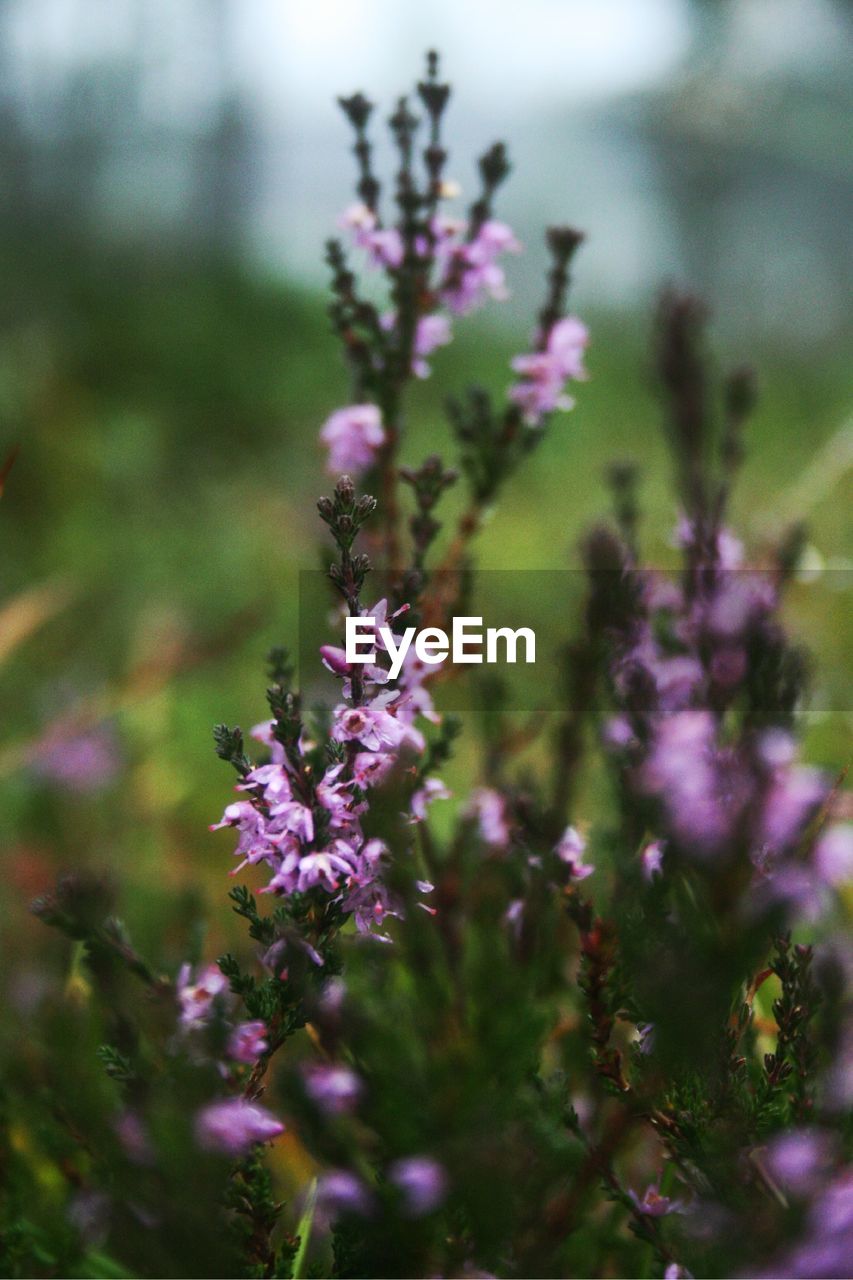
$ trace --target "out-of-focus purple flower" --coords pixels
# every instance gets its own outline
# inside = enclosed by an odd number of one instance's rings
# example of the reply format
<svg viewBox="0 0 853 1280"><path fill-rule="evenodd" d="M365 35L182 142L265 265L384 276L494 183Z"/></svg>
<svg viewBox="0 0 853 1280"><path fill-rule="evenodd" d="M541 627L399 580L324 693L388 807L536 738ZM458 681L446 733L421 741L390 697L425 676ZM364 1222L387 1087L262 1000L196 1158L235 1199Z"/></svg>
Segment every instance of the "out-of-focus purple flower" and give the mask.
<svg viewBox="0 0 853 1280"><path fill-rule="evenodd" d="M733 640L744 636L754 629L757 624L771 613L777 604L777 590L775 584L766 574L744 570L733 572L724 572L720 577L705 610L704 627L719 640Z"/></svg>
<svg viewBox="0 0 853 1280"><path fill-rule="evenodd" d="M794 1196L803 1197L813 1194L821 1185L832 1165L836 1150L836 1145L831 1135L819 1130L801 1128L782 1133L772 1139L767 1149L766 1164L771 1176L787 1191Z"/></svg>
<svg viewBox="0 0 853 1280"><path fill-rule="evenodd" d="M197 1143L205 1150L220 1152L235 1157L245 1154L256 1143L269 1141L283 1132L285 1127L273 1114L256 1103L250 1103L241 1098L231 1098L217 1101L202 1108L196 1116L195 1129Z"/></svg>
<svg viewBox="0 0 853 1280"><path fill-rule="evenodd" d="M637 739L630 721L624 716L612 716L605 722L602 732L602 740L605 746L612 751L620 751L629 746L636 744Z"/></svg>
<svg viewBox="0 0 853 1280"><path fill-rule="evenodd" d="M649 883L657 876L662 875L663 865L664 842L660 841L652 841L645 846L641 852L640 858L643 877Z"/></svg>
<svg viewBox="0 0 853 1280"><path fill-rule="evenodd" d="M504 914L503 922L513 938L517 941L520 939L524 916L525 905L524 898L512 899Z"/></svg>
<svg viewBox="0 0 853 1280"><path fill-rule="evenodd" d="M427 779L422 787L415 791L412 796L410 805L412 820L417 822L424 821L427 815L427 806L437 799L450 799L451 793L440 779L432 777Z"/></svg>
<svg viewBox="0 0 853 1280"><path fill-rule="evenodd" d="M364 250L371 265L378 267L399 267L403 260L404 250L402 238L396 228L379 228L377 215L364 204L357 203L347 207L339 221L342 228L350 233L354 245Z"/></svg>
<svg viewBox="0 0 853 1280"><path fill-rule="evenodd" d="M595 871L595 866L583 863L583 854L586 848L586 842L573 825L569 825L565 830L556 846L554 851L561 862L565 864L570 879L579 882L591 875Z"/></svg>
<svg viewBox="0 0 853 1280"><path fill-rule="evenodd" d="M443 1201L447 1192L447 1176L442 1166L433 1158L426 1156L414 1156L395 1161L388 1169L388 1180L402 1192L405 1214L414 1217L423 1216L435 1210Z"/></svg>
<svg viewBox="0 0 853 1280"><path fill-rule="evenodd" d="M762 1273L769 1280L788 1277L792 1280L821 1280L825 1277L845 1277L850 1275L853 1256L853 1173L846 1171L837 1177L814 1201L807 1216L805 1236L789 1254L775 1260L770 1268Z"/></svg>
<svg viewBox="0 0 853 1280"><path fill-rule="evenodd" d="M650 627L646 625L639 632L628 649L622 654L614 668L613 677L617 689L624 697L639 686L646 686L657 695L655 710L659 714L671 714L690 707L704 679L704 669L697 659L688 655L667 656L662 653Z"/></svg>
<svg viewBox="0 0 853 1280"><path fill-rule="evenodd" d="M819 919L829 905L829 896L825 886L812 867L789 860L776 866L771 863L759 868L759 875L751 901L751 907L763 910L769 906L782 906L793 918L813 922Z"/></svg>
<svg viewBox="0 0 853 1280"><path fill-rule="evenodd" d="M710 667L711 678L715 685L723 689L736 688L743 680L747 667L747 658L745 649L738 645L725 645L715 650L711 658Z"/></svg>
<svg viewBox="0 0 853 1280"><path fill-rule="evenodd" d="M483 787L473 790L466 812L469 816L477 819L480 836L484 843L497 850L506 850L510 841L510 832L506 810L506 803L503 796L492 788Z"/></svg>
<svg viewBox="0 0 853 1280"><path fill-rule="evenodd" d="M418 319L415 332L414 345L413 371L417 377L424 379L428 377L431 371L427 359L437 348L449 344L452 340L451 322L447 317L439 314L429 314Z"/></svg>
<svg viewBox="0 0 853 1280"><path fill-rule="evenodd" d="M664 1280L693 1280L692 1274L680 1264L676 1262L672 1262L667 1265L664 1274Z"/></svg>
<svg viewBox="0 0 853 1280"><path fill-rule="evenodd" d="M798 842L806 825L826 796L827 790L825 779L817 769L802 767L780 769L767 791L757 838L760 845L766 846L774 853L783 852Z"/></svg>
<svg viewBox="0 0 853 1280"><path fill-rule="evenodd" d="M371 466L386 437L378 407L373 404L368 403L348 406L332 413L320 430L320 439L329 449L328 468L331 473L362 472Z"/></svg>
<svg viewBox="0 0 853 1280"><path fill-rule="evenodd" d="M511 362L512 369L521 375L522 380L511 388L510 397L520 406L529 425L538 427L545 415L558 408L566 410L573 408L574 400L563 391L568 379L584 379L586 375L583 365L583 355L589 340L588 328L576 317L568 316L557 322L550 331L544 350L516 357Z"/></svg>
<svg viewBox="0 0 853 1280"><path fill-rule="evenodd" d="M315 1209L315 1218L320 1230L327 1230L336 1219L343 1215L369 1216L373 1210L374 1198L365 1183L356 1175L346 1170L329 1170L318 1179L316 1190Z"/></svg>
<svg viewBox="0 0 853 1280"><path fill-rule="evenodd" d="M735 570L742 566L744 558L744 548L742 543L731 530L723 527L716 531L715 541L712 551L718 567L725 570ZM695 546L701 539L700 532L686 515L682 514L677 523L673 539L674 545L685 549Z"/></svg>
<svg viewBox="0 0 853 1280"><path fill-rule="evenodd" d="M831 825L821 836L816 845L814 852L814 862L820 878L827 884L834 887L840 887L853 881L853 823Z"/></svg>
<svg viewBox="0 0 853 1280"><path fill-rule="evenodd" d="M114 1123L115 1132L127 1156L132 1162L143 1166L153 1164L155 1157L155 1153L148 1134L140 1117L135 1111L125 1110L117 1118Z"/></svg>
<svg viewBox="0 0 853 1280"><path fill-rule="evenodd" d="M445 264L445 275L439 291L442 302L457 314L466 314L480 306L489 298L503 302L508 296L504 271L497 261L504 253L518 253L521 248L507 224L494 220L485 220L473 239L457 245L439 255Z"/></svg>
<svg viewBox="0 0 853 1280"><path fill-rule="evenodd" d="M232 1060L242 1063L253 1063L268 1049L269 1045L266 1038L267 1030L266 1024L260 1020L241 1022L233 1030L228 1041L228 1055Z"/></svg>
<svg viewBox="0 0 853 1280"><path fill-rule="evenodd" d="M177 981L177 996L180 1009L180 1022L185 1029L190 1030L204 1025L210 1017L216 1000L224 994L228 988L227 980L216 965L209 965L194 979L190 966L186 963L180 970Z"/></svg>
<svg viewBox="0 0 853 1280"><path fill-rule="evenodd" d="M114 731L107 725L98 725L88 730L72 732L60 727L49 730L37 746L30 767L40 777L70 791L83 793L95 791L108 785L117 775L120 762L119 745Z"/></svg>
<svg viewBox="0 0 853 1280"><path fill-rule="evenodd" d="M310 1063L303 1069L303 1076L306 1093L320 1110L328 1114L342 1114L352 1110L358 1102L363 1090L362 1082L353 1070L342 1064Z"/></svg>
<svg viewBox="0 0 853 1280"><path fill-rule="evenodd" d="M660 1193L659 1187L655 1184L649 1184L641 1198L632 1190L628 1189L628 1194L638 1212L650 1217L661 1217L671 1213L683 1212L685 1201L673 1199Z"/></svg>
<svg viewBox="0 0 853 1280"><path fill-rule="evenodd" d="M104 1241L108 1233L110 1206L109 1197L103 1192L91 1189L86 1189L77 1192L70 1201L67 1212L69 1220L87 1246L93 1248L100 1246Z"/></svg>
<svg viewBox="0 0 853 1280"><path fill-rule="evenodd" d="M666 717L658 726L653 745L640 776L644 789L658 796L667 813L672 830L678 840L689 852L703 856L715 853L725 841L741 807L737 794L738 771L717 748L714 718L709 711L685 710Z"/></svg>

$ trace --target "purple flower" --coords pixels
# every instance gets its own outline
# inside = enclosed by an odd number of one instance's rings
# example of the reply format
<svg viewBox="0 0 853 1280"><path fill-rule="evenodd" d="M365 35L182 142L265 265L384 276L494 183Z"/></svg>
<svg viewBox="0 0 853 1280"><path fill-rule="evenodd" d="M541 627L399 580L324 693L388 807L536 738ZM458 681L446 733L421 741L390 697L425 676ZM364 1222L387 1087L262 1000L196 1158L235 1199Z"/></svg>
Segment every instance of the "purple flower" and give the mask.
<svg viewBox="0 0 853 1280"><path fill-rule="evenodd" d="M352 1110L362 1094L363 1088L360 1078L347 1066L340 1064L312 1063L304 1068L303 1075L306 1092L319 1109L329 1115L341 1114Z"/></svg>
<svg viewBox="0 0 853 1280"><path fill-rule="evenodd" d="M801 767L779 769L766 794L757 839L759 845L765 846L774 853L779 853L798 843L808 822L826 797L827 789L823 776L817 769Z"/></svg>
<svg viewBox="0 0 853 1280"><path fill-rule="evenodd" d="M373 464L377 452L386 439L380 412L376 405L368 403L348 406L332 413L320 430L320 439L329 449L328 469L333 473L356 472L364 471Z"/></svg>
<svg viewBox="0 0 853 1280"><path fill-rule="evenodd" d="M828 1133L812 1129L796 1129L778 1135L769 1144L766 1157L767 1168L773 1178L794 1196L805 1197L815 1192L824 1180L835 1156L835 1143Z"/></svg>
<svg viewBox="0 0 853 1280"><path fill-rule="evenodd" d="M127 1156L133 1163L141 1165L150 1165L154 1163L155 1153L148 1134L139 1115L135 1111L126 1110L121 1113L114 1122L115 1132Z"/></svg>
<svg viewBox="0 0 853 1280"><path fill-rule="evenodd" d="M635 733L629 720L624 716L612 716L606 722L602 731L602 739L605 747L612 751L620 751L629 746L635 745L637 741Z"/></svg>
<svg viewBox="0 0 853 1280"><path fill-rule="evenodd" d="M358 752L353 762L353 779L358 786L363 789L377 785L384 779L393 767L397 759L392 753L372 752Z"/></svg>
<svg viewBox="0 0 853 1280"><path fill-rule="evenodd" d="M341 227L350 233L354 245L366 251L369 263L376 267L398 267L402 263L404 252L402 239L399 232L394 228L384 229L379 227L377 215L364 204L354 204L347 209L339 220Z"/></svg>
<svg viewBox="0 0 853 1280"><path fill-rule="evenodd" d="M820 878L827 884L834 887L839 887L853 881L853 823L833 825L822 834L814 850L814 859Z"/></svg>
<svg viewBox="0 0 853 1280"><path fill-rule="evenodd" d="M353 1214L360 1216L368 1216L373 1210L373 1198L369 1190L362 1180L354 1174L346 1170L331 1170L320 1177L317 1182L315 1206L315 1218L321 1230L327 1230L333 1221L342 1215Z"/></svg>
<svg viewBox="0 0 853 1280"><path fill-rule="evenodd" d="M662 841L652 841L645 846L640 854L640 858L643 877L647 882L651 882L655 877L662 875L664 845Z"/></svg>
<svg viewBox="0 0 853 1280"><path fill-rule="evenodd" d="M190 965L184 964L180 970L177 981L177 996L180 1009L180 1022L184 1028L190 1030L203 1026L209 1019L213 1011L215 1001L228 990L228 981L216 965L208 965L194 981Z"/></svg>
<svg viewBox="0 0 853 1280"><path fill-rule="evenodd" d="M497 261L501 255L508 252L519 252L521 248L508 225L495 220L486 220L473 239L453 248L451 253L439 255L446 260L445 276L440 289L441 300L456 314L465 314L478 307L489 298L503 302L508 296L504 271Z"/></svg>
<svg viewBox="0 0 853 1280"><path fill-rule="evenodd" d="M90 1189L76 1191L70 1201L67 1210L69 1220L80 1236L83 1242L90 1248L96 1248L102 1245L108 1233L109 1226L110 1198L103 1192Z"/></svg>
<svg viewBox="0 0 853 1280"><path fill-rule="evenodd" d="M335 722L332 736L339 741L358 741L370 751L379 751L385 748L399 746L405 734L405 728L398 718L390 708L399 696L397 691L381 693L371 701L355 708L341 703L335 710Z"/></svg>
<svg viewBox="0 0 853 1280"><path fill-rule="evenodd" d="M446 316L431 314L418 319L415 332L414 347L413 371L417 377L424 379L428 377L431 371L426 359L438 348L452 342L452 333L450 320Z"/></svg>
<svg viewBox="0 0 853 1280"><path fill-rule="evenodd" d="M92 792L108 785L117 775L120 763L119 745L114 731L108 725L97 725L85 731L80 731L59 725L51 727L36 748L32 763L33 771L41 777L71 791L82 793Z"/></svg>
<svg viewBox="0 0 853 1280"><path fill-rule="evenodd" d="M699 710L683 710L660 721L649 756L641 771L640 780L645 790L659 797L668 817L674 836L692 853L704 856L716 853L723 844L742 806L737 793L738 772L734 762L718 752L714 719L710 712Z"/></svg>
<svg viewBox="0 0 853 1280"><path fill-rule="evenodd" d="M586 842L573 826L568 826L559 841L555 848L556 856L566 865L570 880L581 881L593 873L595 869L592 865L584 864L582 856L586 848Z"/></svg>
<svg viewBox="0 0 853 1280"><path fill-rule="evenodd" d="M269 1047L266 1037L267 1033L266 1024L260 1020L239 1023L232 1031L228 1044L228 1056L235 1061L242 1063L254 1063Z"/></svg>
<svg viewBox="0 0 853 1280"><path fill-rule="evenodd" d="M510 841L510 831L507 817L505 800L498 792L491 788L481 787L472 792L467 810L468 816L477 818L480 836L484 843L497 850L506 850Z"/></svg>
<svg viewBox="0 0 853 1280"><path fill-rule="evenodd" d="M557 322L551 329L544 349L531 354L515 357L510 365L523 379L510 389L510 396L522 409L529 425L538 426L545 415L558 408L569 410L574 406L574 400L563 392L568 379L584 379L586 375L583 365L583 355L589 340L588 329L577 317L569 316Z"/></svg>
<svg viewBox="0 0 853 1280"><path fill-rule="evenodd" d="M808 1213L805 1237L789 1255L775 1261L772 1268L763 1273L768 1277L795 1277L799 1280L819 1280L823 1277L846 1276L850 1274L853 1255L853 1174L847 1171L835 1179L814 1201Z"/></svg>
<svg viewBox="0 0 853 1280"><path fill-rule="evenodd" d="M650 1184L641 1198L634 1191L629 1189L628 1194L638 1212L644 1215L655 1218L664 1216L670 1213L683 1212L684 1202L680 1200L674 1200L667 1196L661 1195L659 1188L656 1184Z"/></svg>
<svg viewBox="0 0 853 1280"><path fill-rule="evenodd" d="M447 1194L447 1178L443 1167L429 1156L415 1156L395 1161L388 1169L388 1179L402 1192L405 1214L414 1217L423 1216L431 1212L441 1204Z"/></svg>
<svg viewBox="0 0 853 1280"><path fill-rule="evenodd" d="M284 1131L284 1125L271 1113L256 1103L249 1103L239 1097L217 1101L207 1105L196 1116L195 1129L197 1142L204 1150L220 1152L235 1157L245 1154L256 1143L269 1141Z"/></svg>
<svg viewBox="0 0 853 1280"><path fill-rule="evenodd" d="M450 799L451 793L440 779L433 777L427 779L422 787L413 793L410 804L412 820L416 822L424 821L427 815L427 806L437 799Z"/></svg>

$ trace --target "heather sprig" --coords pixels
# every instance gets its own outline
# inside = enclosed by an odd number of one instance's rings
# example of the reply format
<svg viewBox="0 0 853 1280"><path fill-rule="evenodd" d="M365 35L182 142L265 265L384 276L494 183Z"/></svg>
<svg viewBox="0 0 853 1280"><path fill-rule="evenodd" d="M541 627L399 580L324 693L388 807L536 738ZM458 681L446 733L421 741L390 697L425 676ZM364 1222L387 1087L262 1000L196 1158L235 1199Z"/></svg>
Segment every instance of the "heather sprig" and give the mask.
<svg viewBox="0 0 853 1280"><path fill-rule="evenodd" d="M207 964L199 941L146 960L115 915L109 883L75 873L33 906L70 947L68 980L45 1019L54 1053L36 1049L18 1073L19 1125L0 1107L0 1187L10 1184L0 1229L3 1263L16 1276L44 1253L43 1229L24 1212L37 1181L22 1154L30 1142L66 1188L69 1229L42 1269L46 1274L437 1275L842 1275L852 1249L847 1047L853 1023L845 1002L840 887L851 877L851 830L836 821L837 782L799 760L798 723L808 665L780 620L802 533L792 531L758 568L728 522L756 385L746 368L715 377L701 303L670 290L658 308L655 355L678 502L674 540L683 562L671 575L644 564L639 470L628 460L609 469L615 519L590 529L582 545L588 592L547 713L519 726L500 680L482 680L480 717L444 716L434 700L439 675L411 649L396 670L392 640L408 622L447 620L470 585L472 543L485 515L585 374L586 326L565 311L570 269L582 235L566 225L546 232L552 264L533 335L504 398L478 388L448 405L456 467L437 454L404 465L406 399L464 314L506 295L503 256L521 248L495 209L510 164L500 143L480 159L480 189L463 217L451 217L446 130L450 97L434 52L413 95L399 99L388 121L397 158L390 183L377 178L370 132L376 109L360 92L339 102L354 132L358 200L340 219L344 241L330 240L331 318L351 372L352 403L334 410L319 430L337 483L316 505L331 544L329 632L315 659L337 683L335 697L304 702L286 649L269 654L268 718L249 731L217 725L214 750L233 772L236 795L215 827L237 838L230 905L245 938ZM340 633L354 617L376 624L376 654L365 664L350 661ZM444 541L441 501L460 476L469 489L456 530ZM411 493L412 515L401 510L399 482Z"/></svg>

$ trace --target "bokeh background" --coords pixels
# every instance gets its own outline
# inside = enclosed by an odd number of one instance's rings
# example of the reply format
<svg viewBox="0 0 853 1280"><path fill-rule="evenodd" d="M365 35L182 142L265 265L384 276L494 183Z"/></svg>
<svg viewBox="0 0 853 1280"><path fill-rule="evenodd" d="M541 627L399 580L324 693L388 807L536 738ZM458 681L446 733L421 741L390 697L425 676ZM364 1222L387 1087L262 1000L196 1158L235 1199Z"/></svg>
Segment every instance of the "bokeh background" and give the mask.
<svg viewBox="0 0 853 1280"><path fill-rule="evenodd" d="M644 467L645 545L653 563L669 561L675 512L648 354L653 298L665 279L690 285L709 299L721 365L754 361L763 390L736 510L741 530L756 549L791 519L807 519L810 539L789 606L791 625L816 655L817 677L806 720L808 757L837 769L849 758L850 479L853 445L845 346L850 337L851 9L843 0L468 0L311 0L0 0L0 462L18 448L0 504L0 818L5 872L0 880L10 1002L25 1012L38 997L41 925L27 925L25 903L64 867L111 867L124 883L124 909L141 947L163 954L163 922L210 912L210 956L231 928L223 903L231 840L205 831L228 799L229 774L211 751L214 721L249 725L263 717L263 657L272 643L297 643L297 573L321 564L314 499L327 485L315 436L327 413L347 400L346 376L326 322L322 244L351 195L350 139L333 97L363 87L388 110L420 73L425 48L439 47L452 84L453 174L471 198L475 156L497 137L508 141L516 168L498 206L529 250L509 266L513 300L464 325L412 402L408 462L436 450L453 459L440 405L446 392L475 379L501 390L511 354L526 347L543 268L542 224L567 220L589 231L578 261L573 306L591 326L590 381L512 486L480 541L481 564L491 569L557 569L575 563L579 532L607 505L602 469L612 457L636 456ZM466 737L450 781L462 792L474 766Z"/></svg>

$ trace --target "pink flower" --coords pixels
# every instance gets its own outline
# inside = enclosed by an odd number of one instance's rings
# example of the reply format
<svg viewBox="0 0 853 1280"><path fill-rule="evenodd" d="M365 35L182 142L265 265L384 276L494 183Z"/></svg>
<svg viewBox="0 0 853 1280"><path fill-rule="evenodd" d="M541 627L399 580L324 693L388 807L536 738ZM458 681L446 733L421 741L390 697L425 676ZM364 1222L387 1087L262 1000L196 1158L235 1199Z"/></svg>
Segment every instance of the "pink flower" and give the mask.
<svg viewBox="0 0 853 1280"><path fill-rule="evenodd" d="M838 887L853 881L853 823L833 825L821 835L814 852L814 858L820 878L827 884Z"/></svg>
<svg viewBox="0 0 853 1280"><path fill-rule="evenodd" d="M310 843L314 836L313 814L310 808L296 801L287 801L270 808L271 827L275 829L269 832L269 837L274 844L280 843L285 836L292 835L302 842Z"/></svg>
<svg viewBox="0 0 853 1280"><path fill-rule="evenodd" d="M559 321L552 327L544 350L516 357L511 361L511 366L523 379L510 389L510 397L520 406L529 425L539 426L543 416L558 408L567 410L573 408L574 400L563 392L568 379L584 379L583 355L589 340L587 328L577 317L569 316Z"/></svg>
<svg viewBox="0 0 853 1280"><path fill-rule="evenodd" d="M351 1214L366 1216L372 1212L374 1202L372 1194L362 1180L348 1170L330 1170L317 1180L315 1220L320 1230L328 1230L333 1222L342 1215Z"/></svg>
<svg viewBox="0 0 853 1280"><path fill-rule="evenodd" d="M228 1056L235 1061L248 1064L256 1061L269 1047L266 1037L267 1028L262 1020L244 1022L237 1025L232 1032L228 1044Z"/></svg>
<svg viewBox="0 0 853 1280"><path fill-rule="evenodd" d="M49 729L37 746L32 766L38 775L72 791L90 792L108 785L118 773L121 763L119 745L114 732L109 725L98 725L88 730L78 732L60 727Z"/></svg>
<svg viewBox="0 0 853 1280"><path fill-rule="evenodd" d="M780 1133L772 1139L767 1150L766 1163L773 1178L783 1186L785 1190L796 1196L806 1196L817 1191L831 1169L836 1153L836 1145L832 1136L827 1132L815 1129L799 1128Z"/></svg>
<svg viewBox="0 0 853 1280"><path fill-rule="evenodd" d="M186 963L180 970L177 981L177 994L181 1025L186 1029L194 1029L205 1024L211 1015L215 1000L228 990L228 981L216 965L207 966L194 982L190 966Z"/></svg>
<svg viewBox="0 0 853 1280"><path fill-rule="evenodd" d="M437 799L450 799L451 793L440 779L433 777L426 779L422 787L415 791L411 799L411 808L412 820L417 822L424 821L427 815L427 806Z"/></svg>
<svg viewBox="0 0 853 1280"><path fill-rule="evenodd" d="M506 810L506 803L502 795L493 789L484 787L476 789L472 794L467 811L468 815L477 819L480 836L484 843L497 850L506 850L510 841L510 832Z"/></svg>
<svg viewBox="0 0 853 1280"><path fill-rule="evenodd" d="M306 1091L314 1103L326 1114L342 1114L353 1109L362 1093L362 1083L358 1076L347 1066L340 1064L315 1063L307 1066L304 1070L304 1080Z"/></svg>
<svg viewBox="0 0 853 1280"><path fill-rule="evenodd" d="M417 321L414 344L414 356L412 368L416 376L422 379L429 377L430 369L426 359L434 350L451 342L452 334L450 321L447 317L437 314L423 316Z"/></svg>
<svg viewBox="0 0 853 1280"><path fill-rule="evenodd" d="M414 1156L394 1161L388 1171L388 1179L402 1194L405 1213L411 1217L423 1216L435 1210L445 1199L447 1192L447 1176L442 1166L429 1156Z"/></svg>
<svg viewBox="0 0 853 1280"><path fill-rule="evenodd" d="M568 826L562 836L555 849L556 856L567 866L570 880L580 881L588 877L595 869L593 865L584 864L582 856L586 848L586 842L573 826Z"/></svg>
<svg viewBox="0 0 853 1280"><path fill-rule="evenodd" d="M243 1155L256 1143L268 1141L283 1132L285 1126L267 1110L255 1103L249 1103L238 1097L217 1101L206 1106L198 1113L195 1124L196 1140L203 1149L222 1153L234 1157Z"/></svg>
<svg viewBox="0 0 853 1280"><path fill-rule="evenodd" d="M343 676L350 674L351 666L346 657L346 650L339 647L330 645L322 645L319 650L320 656L324 666L335 674Z"/></svg>
<svg viewBox="0 0 853 1280"><path fill-rule="evenodd" d="M825 798L828 791L823 776L817 769L800 766L778 769L766 795L757 838L760 844L773 853L778 853L796 845L801 838L807 824Z"/></svg>
<svg viewBox="0 0 853 1280"><path fill-rule="evenodd" d="M501 301L508 297L504 272L497 261L501 254L508 252L519 252L521 248L507 224L488 219L482 225L473 240L457 246L447 256L447 269L440 291L441 300L456 314L465 314L480 306L488 298Z"/></svg>
<svg viewBox="0 0 853 1280"><path fill-rule="evenodd" d="M652 1184L648 1186L641 1199L632 1189L627 1192L637 1210L648 1217L661 1217L667 1214L682 1211L684 1207L684 1202L661 1194L657 1185Z"/></svg>
<svg viewBox="0 0 853 1280"><path fill-rule="evenodd" d="M335 722L332 735L337 741L358 741L370 751L379 751L383 748L398 746L405 735L405 728L389 708L399 695L395 691L380 694L370 702L356 707L340 704L335 710Z"/></svg>
<svg viewBox="0 0 853 1280"><path fill-rule="evenodd" d="M647 882L651 882L655 877L662 875L664 846L662 841L652 841L645 846L640 855L640 859L643 877Z"/></svg>
<svg viewBox="0 0 853 1280"><path fill-rule="evenodd" d="M399 232L395 228L385 229L379 227L377 215L364 204L354 204L347 209L339 220L341 227L350 233L353 244L367 253L369 262L376 267L397 267L402 263L404 251L402 239Z"/></svg>
<svg viewBox="0 0 853 1280"><path fill-rule="evenodd" d="M395 756L389 753L375 752L358 752L353 762L353 778L357 785L362 789L379 784L387 775L395 764Z"/></svg>
<svg viewBox="0 0 853 1280"><path fill-rule="evenodd" d="M335 840L328 850L308 854L299 860L298 892L305 892L317 884L333 892L338 889L342 880L350 876L353 870L351 848L343 840Z"/></svg>
<svg viewBox="0 0 853 1280"><path fill-rule="evenodd" d="M376 405L367 403L348 406L332 413L320 431L320 439L329 449L328 469L333 473L364 471L372 465L377 451L385 441L385 432L382 425L380 411Z"/></svg>

